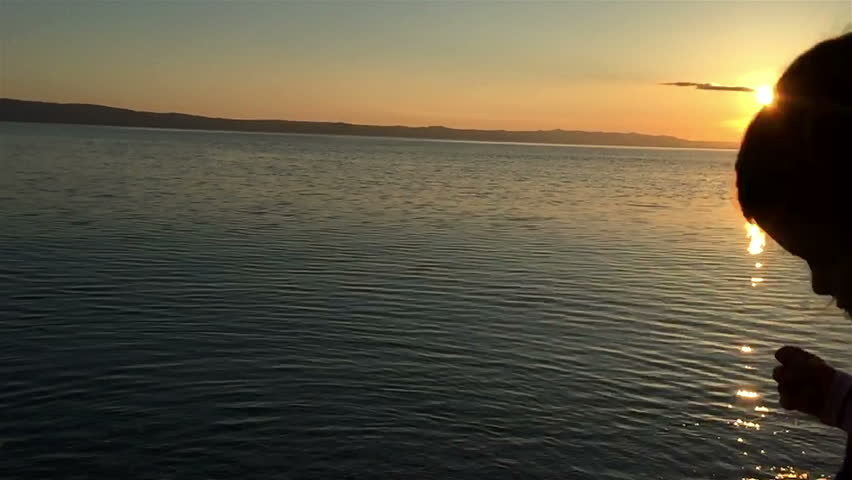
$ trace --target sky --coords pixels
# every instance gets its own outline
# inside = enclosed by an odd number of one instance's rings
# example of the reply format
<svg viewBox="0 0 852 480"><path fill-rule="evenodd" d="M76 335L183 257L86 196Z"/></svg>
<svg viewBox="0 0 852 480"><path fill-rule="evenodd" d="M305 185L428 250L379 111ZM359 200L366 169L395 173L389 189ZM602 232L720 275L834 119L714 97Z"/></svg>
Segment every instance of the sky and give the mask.
<svg viewBox="0 0 852 480"><path fill-rule="evenodd" d="M774 83L788 63L812 44L840 33L852 23L852 0L784 2L753 1L735 2L487 1L400 0L396 1L153 1L0 0L0 97L48 101L103 104L135 109L237 118L264 118L394 125L442 125L460 128L531 130L552 129L636 132L703 140L737 141L759 104L751 92L708 90L661 85L666 82L714 83L751 87Z"/></svg>

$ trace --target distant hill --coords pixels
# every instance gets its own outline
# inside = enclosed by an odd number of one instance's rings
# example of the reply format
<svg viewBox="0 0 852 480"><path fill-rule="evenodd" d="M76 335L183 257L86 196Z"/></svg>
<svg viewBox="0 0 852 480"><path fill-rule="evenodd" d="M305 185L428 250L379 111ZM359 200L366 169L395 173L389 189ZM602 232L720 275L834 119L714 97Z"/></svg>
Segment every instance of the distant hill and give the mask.
<svg viewBox="0 0 852 480"><path fill-rule="evenodd" d="M521 131L456 129L439 126L418 127L362 125L336 122L316 122L281 120L246 120L206 117L186 114L145 112L97 105L52 103L1 98L0 103L0 121L98 125L158 128L290 133L349 135L483 141L593 145L700 148L736 148L736 143L726 142L692 141L670 136L658 136L633 133L623 133L553 130Z"/></svg>

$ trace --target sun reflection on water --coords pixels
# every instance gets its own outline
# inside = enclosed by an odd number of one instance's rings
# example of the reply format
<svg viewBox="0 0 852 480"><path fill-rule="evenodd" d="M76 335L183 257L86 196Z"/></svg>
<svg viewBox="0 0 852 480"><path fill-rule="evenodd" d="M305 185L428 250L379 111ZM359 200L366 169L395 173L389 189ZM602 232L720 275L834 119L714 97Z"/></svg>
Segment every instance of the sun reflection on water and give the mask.
<svg viewBox="0 0 852 480"><path fill-rule="evenodd" d="M746 223L745 225L747 238L749 238L748 254L757 255L762 253L766 245L766 236L759 226L753 223Z"/></svg>
<svg viewBox="0 0 852 480"><path fill-rule="evenodd" d="M749 429L760 430L760 424L756 422L749 421L737 418L733 423L734 426L739 427L743 427Z"/></svg>
<svg viewBox="0 0 852 480"><path fill-rule="evenodd" d="M750 399L755 399L759 397L758 393L754 391L746 389L740 389L736 391L736 396L741 398Z"/></svg>
<svg viewBox="0 0 852 480"><path fill-rule="evenodd" d="M810 474L806 472L797 470L793 467L771 467L769 470L775 474L771 477L761 477L764 478L771 478L777 480L791 479L804 480L829 480L825 477L815 477L811 479ZM761 480L757 477L742 477L741 480ZM754 468L760 472L762 467L758 466Z"/></svg>
<svg viewBox="0 0 852 480"><path fill-rule="evenodd" d="M742 417L726 421L739 432L732 437L736 449L743 460L754 458L756 460L768 454L765 449L749 449L749 444L757 446L760 439L761 426L760 421L772 422L766 417L772 417L776 412L760 402L761 394L749 387L740 387L735 394L737 401L735 405L727 404L727 409L737 409ZM742 467L753 473L743 475L741 480L764 480L769 479L828 480L832 477L801 470L792 466L752 465ZM764 254L767 243L767 236L758 225L750 222L744 226L748 240L747 253L754 256ZM766 284L765 265L764 261L754 261L753 266L755 270L749 278L752 288ZM749 359L756 358L754 348L744 343L737 345L738 353L749 355ZM773 435L790 433L790 430L775 430L769 427ZM744 361L742 365L746 370L755 370L754 366Z"/></svg>
<svg viewBox="0 0 852 480"><path fill-rule="evenodd" d="M749 244L747 250L750 255L758 255L764 252L766 244L766 235L758 225L749 222L745 224L746 235L749 240ZM751 276L751 287L756 287L765 281L762 276ZM763 263L758 261L754 263L754 269L763 269Z"/></svg>

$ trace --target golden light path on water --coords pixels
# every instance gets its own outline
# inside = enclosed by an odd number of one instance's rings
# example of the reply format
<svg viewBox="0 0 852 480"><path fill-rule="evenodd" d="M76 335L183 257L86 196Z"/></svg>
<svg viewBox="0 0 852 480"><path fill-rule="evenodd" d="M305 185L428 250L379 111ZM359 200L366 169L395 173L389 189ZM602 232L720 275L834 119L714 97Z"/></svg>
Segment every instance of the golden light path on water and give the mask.
<svg viewBox="0 0 852 480"><path fill-rule="evenodd" d="M736 392L736 396L741 398L750 399L755 399L759 397L758 393L754 391L746 389L740 389Z"/></svg>
<svg viewBox="0 0 852 480"><path fill-rule="evenodd" d="M753 474L741 476L741 480L759 480L769 478L779 480L787 479L810 480L827 480L831 477L815 475L791 466L767 466L758 464L753 466ZM745 224L746 236L748 240L747 252L754 256L764 253L767 243L766 235L758 225L750 222ZM761 425L758 420L767 418L767 415L772 415L774 411L764 405L759 404L747 407L760 417L753 420L737 418L729 422L736 429L760 431ZM738 388L734 394L739 408L744 407L743 403L749 404L758 403L761 398L761 394L750 387L743 386ZM764 275L752 275L749 280L752 287L757 287L765 282ZM740 354L750 356L754 353L754 348L749 345L741 345L737 347ZM738 434L732 438L737 444L745 446L749 444L748 438ZM753 264L755 269L761 269L765 266L763 262L758 261ZM773 431L773 435L780 433L789 433L789 429L779 431ZM744 450L741 455L749 457L749 452ZM762 449L758 452L764 456L767 452ZM731 404L727 404L728 409L736 408ZM749 365L743 365L747 369L755 369Z"/></svg>
<svg viewBox="0 0 852 480"><path fill-rule="evenodd" d="M774 466L754 465L754 476L744 475L740 480L756 480L769 478L778 479L827 480L831 477L813 476L809 472L800 470L792 466ZM767 242L766 235L758 225L750 222L745 224L746 236L748 240L747 252L751 255L759 255L764 252ZM734 394L739 404L757 402L761 397L760 393L748 387L739 387ZM734 428L757 431L761 431L761 425L758 421L739 418L729 422ZM754 413L764 419L774 412L768 406L758 404L753 406ZM753 288L766 282L763 275L751 275L750 282ZM750 355L754 353L754 348L749 345L739 345L738 350L741 355ZM746 445L750 442L742 436L735 436L734 439L737 444ZM764 269L764 263L757 260L754 264L754 269ZM743 456L749 456L749 451L742 451ZM764 456L767 452L762 449L758 452ZM784 433L789 431L776 431L772 434ZM749 365L745 365L745 369L754 369ZM735 408L730 403L727 408Z"/></svg>
<svg viewBox="0 0 852 480"><path fill-rule="evenodd" d="M745 224L747 238L749 239L748 252L753 255L757 255L763 253L766 245L766 236L759 226L750 222Z"/></svg>
<svg viewBox="0 0 852 480"><path fill-rule="evenodd" d="M766 234L761 230L759 226L750 222L745 223L746 235L749 240L749 244L747 250L750 255L759 255L764 252L766 244ZM761 276L752 276L750 280L752 287L756 287L766 280ZM757 269L763 268L763 263L758 261L753 265Z"/></svg>

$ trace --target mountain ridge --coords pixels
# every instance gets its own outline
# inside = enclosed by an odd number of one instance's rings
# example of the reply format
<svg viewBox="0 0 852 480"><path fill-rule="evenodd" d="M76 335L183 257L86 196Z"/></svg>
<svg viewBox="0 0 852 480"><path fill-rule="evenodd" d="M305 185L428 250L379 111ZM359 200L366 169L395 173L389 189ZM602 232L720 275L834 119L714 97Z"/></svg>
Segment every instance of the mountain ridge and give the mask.
<svg viewBox="0 0 852 480"><path fill-rule="evenodd" d="M235 119L205 116L174 112L149 112L102 105L73 103L58 103L4 98L0 98L0 121L96 125L153 128L169 128L189 130L216 130L252 132L321 134L396 137L402 138L560 144L574 145L627 146L685 148L710 148L721 149L738 147L734 142L685 140L674 136L633 133L569 130L558 129L546 130L502 130L461 129L442 126L427 126L367 125L342 122L325 122L269 119Z"/></svg>

